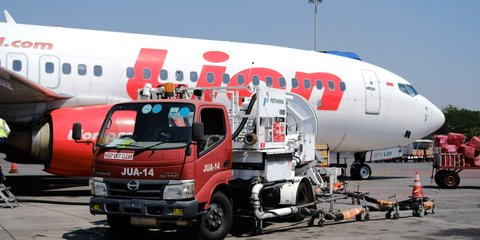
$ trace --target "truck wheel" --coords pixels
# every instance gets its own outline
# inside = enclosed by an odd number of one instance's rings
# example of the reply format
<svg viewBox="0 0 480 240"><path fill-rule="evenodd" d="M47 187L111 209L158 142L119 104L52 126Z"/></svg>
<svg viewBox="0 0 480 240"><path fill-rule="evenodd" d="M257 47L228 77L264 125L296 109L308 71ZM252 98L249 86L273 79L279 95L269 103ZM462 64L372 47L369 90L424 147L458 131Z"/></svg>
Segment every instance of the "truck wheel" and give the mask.
<svg viewBox="0 0 480 240"><path fill-rule="evenodd" d="M296 203L296 205L299 205L306 204L313 201L313 200L307 186L304 182L300 182L297 190ZM304 216L305 217L301 212L297 213L296 213L293 220L296 221L300 221L304 220Z"/></svg>
<svg viewBox="0 0 480 240"><path fill-rule="evenodd" d="M460 182L460 179L459 174L453 171L446 171L444 172L446 173L442 174L442 183L444 187L444 188L451 189L457 188Z"/></svg>
<svg viewBox="0 0 480 240"><path fill-rule="evenodd" d="M205 214L204 213L200 219L198 227L198 238L202 240L205 239L213 240L216 239L224 239L230 231L232 225L233 219L233 212L231 202L225 194L221 192L215 192L210 202L210 207Z"/></svg>

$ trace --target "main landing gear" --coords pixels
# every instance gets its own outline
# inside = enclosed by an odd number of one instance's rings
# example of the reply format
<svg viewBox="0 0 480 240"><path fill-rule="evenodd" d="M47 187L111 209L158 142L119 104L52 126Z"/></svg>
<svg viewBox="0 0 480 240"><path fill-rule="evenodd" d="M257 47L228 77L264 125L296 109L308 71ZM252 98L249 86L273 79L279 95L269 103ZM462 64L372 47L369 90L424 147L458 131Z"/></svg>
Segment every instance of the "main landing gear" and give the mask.
<svg viewBox="0 0 480 240"><path fill-rule="evenodd" d="M371 178L372 172L371 167L370 169L369 165L365 164L366 152L358 152L354 154L354 158L355 160L352 164L350 169L350 173L351 179L356 180L367 180Z"/></svg>

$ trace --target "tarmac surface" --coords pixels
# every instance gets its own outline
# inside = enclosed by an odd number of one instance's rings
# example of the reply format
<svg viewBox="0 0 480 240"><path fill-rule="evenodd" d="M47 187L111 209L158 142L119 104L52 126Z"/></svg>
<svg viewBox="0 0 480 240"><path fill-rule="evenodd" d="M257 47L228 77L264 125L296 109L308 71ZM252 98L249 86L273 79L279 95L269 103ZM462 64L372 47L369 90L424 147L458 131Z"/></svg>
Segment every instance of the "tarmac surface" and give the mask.
<svg viewBox="0 0 480 240"><path fill-rule="evenodd" d="M395 193L399 200L407 199L412 193L415 171L419 172L424 195L435 199L436 207L435 214L429 214L423 217L413 217L411 211L401 211L399 220L385 219L385 212L371 212L369 221L327 221L322 227L317 225L307 227L308 219L298 222L267 222L262 235L251 236L249 227L236 224L227 239L245 239L249 240L272 239L280 240L285 239L366 239L480 239L480 170L466 170L460 173L461 180L459 188L450 190L438 188L436 184L430 182L431 170L431 163L408 163L370 163L374 174L370 181L352 181L347 178L348 190L369 191L369 196L386 200ZM49 175L41 171L41 166L17 164L18 174L9 174L10 163L0 160L4 167L3 171L7 178L7 184L19 200L21 207L6 208L4 204L0 204L0 240L63 239L77 240L96 239L193 239L191 231L151 230L145 234L120 237L111 235L105 216L94 216L89 213L88 204L90 194L87 178L68 178ZM342 209L354 207L351 200L338 200L334 208ZM325 208L330 207L325 203Z"/></svg>

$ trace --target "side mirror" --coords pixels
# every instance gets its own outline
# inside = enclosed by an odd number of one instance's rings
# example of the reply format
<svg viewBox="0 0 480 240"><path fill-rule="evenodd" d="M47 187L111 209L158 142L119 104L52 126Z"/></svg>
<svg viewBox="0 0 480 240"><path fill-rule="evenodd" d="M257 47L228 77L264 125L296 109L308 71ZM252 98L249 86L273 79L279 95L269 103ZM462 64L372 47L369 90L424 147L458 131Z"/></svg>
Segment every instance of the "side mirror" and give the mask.
<svg viewBox="0 0 480 240"><path fill-rule="evenodd" d="M81 140L82 134L82 127L81 123L74 123L72 129L72 138L76 141L77 141Z"/></svg>
<svg viewBox="0 0 480 240"><path fill-rule="evenodd" d="M192 140L199 142L204 140L204 124L201 122L194 122L192 125Z"/></svg>

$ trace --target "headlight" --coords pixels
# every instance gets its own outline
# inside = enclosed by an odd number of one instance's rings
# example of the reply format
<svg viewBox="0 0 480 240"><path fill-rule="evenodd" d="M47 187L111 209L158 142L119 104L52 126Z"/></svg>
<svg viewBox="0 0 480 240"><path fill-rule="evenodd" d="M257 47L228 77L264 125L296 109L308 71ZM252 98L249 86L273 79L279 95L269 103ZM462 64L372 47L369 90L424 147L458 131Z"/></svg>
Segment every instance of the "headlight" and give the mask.
<svg viewBox="0 0 480 240"><path fill-rule="evenodd" d="M91 194L94 196L104 196L104 197L108 196L108 191L106 183L104 183L102 178L92 178L91 180L90 178Z"/></svg>
<svg viewBox="0 0 480 240"><path fill-rule="evenodd" d="M194 196L194 180L176 180L174 181L170 181L168 185L166 185L164 190L163 193L163 199L169 200L178 199L186 199L193 198Z"/></svg>

